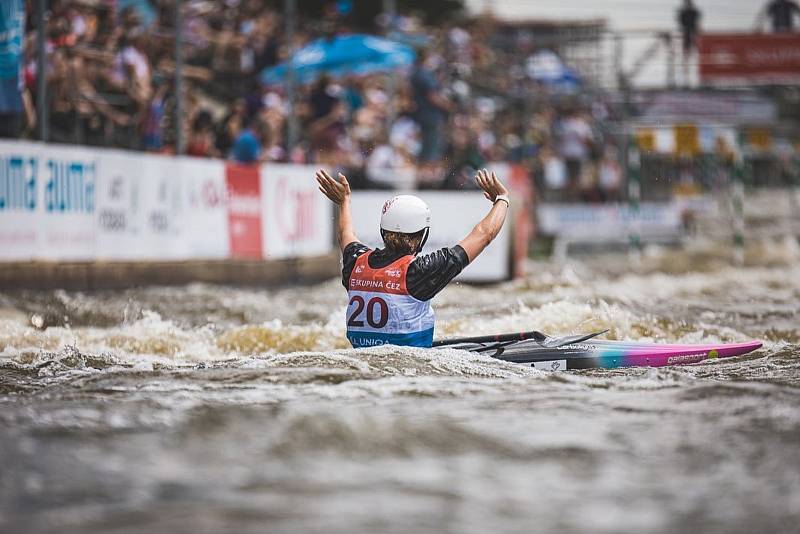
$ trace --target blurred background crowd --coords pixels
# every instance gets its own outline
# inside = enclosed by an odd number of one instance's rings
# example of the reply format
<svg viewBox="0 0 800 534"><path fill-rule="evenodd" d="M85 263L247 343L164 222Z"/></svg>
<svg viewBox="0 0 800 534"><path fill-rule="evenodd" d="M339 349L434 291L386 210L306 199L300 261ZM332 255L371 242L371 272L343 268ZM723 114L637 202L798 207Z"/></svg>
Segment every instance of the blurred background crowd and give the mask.
<svg viewBox="0 0 800 534"><path fill-rule="evenodd" d="M353 0L305 0L295 9L290 26L282 0L187 0L181 3L182 62L181 112L176 114L176 5L174 0L50 0L45 26L47 103L37 103L37 2L26 0L23 67L24 107L12 137L37 138L37 106L46 105L49 141L228 159L243 163L274 162L310 163L345 171L358 188L470 188L475 169L497 160L525 165L544 200L612 201L620 198L625 180L625 143L614 126L632 107L624 95L628 86L617 64L614 93L602 90L588 78L603 65L591 59L577 67L548 36L549 26L514 25L485 15L469 15L458 0L435 2L406 0L402 11L385 9L391 2L366 2L354 7ZM387 37L414 49L414 63L389 71L332 77L323 74L294 84L264 78L264 72L285 62L293 53L312 43L360 33ZM683 1L673 22L683 34L677 47L689 58L703 17L690 0ZM788 0L773 0L761 13L773 21L774 31L792 31L799 11ZM604 23L571 24L566 43L596 47ZM661 32L654 45L665 39L670 48L670 34ZM674 89L674 68L667 85ZM619 62L619 50L613 50L614 61Z"/></svg>
<svg viewBox="0 0 800 534"><path fill-rule="evenodd" d="M441 13L419 12L388 17L377 4L373 13L355 15L351 1L321 2L319 9L300 12L290 44L280 3L266 0L191 0L184 2L184 122L185 152L191 156L228 158L243 162L286 162L319 164L346 170L356 186L376 188L468 188L475 169L490 161L522 162L530 166L540 181L548 181L552 196L614 198L621 182L617 148L602 129L612 110L601 98L577 89L578 79L545 84L536 71L561 62L553 51L537 48L528 34L517 32L512 38L490 19L449 16L443 1ZM170 153L175 152L175 8L172 0L52 0L46 29L49 137L51 141ZM412 45L417 52L414 64L399 72L332 78L324 76L296 88L291 107L285 83L262 84L260 72L287 59L291 47L298 49L315 40L359 31L385 35ZM34 5L28 5L25 40L23 136L34 137L37 75ZM288 147L287 132L290 109L298 121L296 141Z"/></svg>

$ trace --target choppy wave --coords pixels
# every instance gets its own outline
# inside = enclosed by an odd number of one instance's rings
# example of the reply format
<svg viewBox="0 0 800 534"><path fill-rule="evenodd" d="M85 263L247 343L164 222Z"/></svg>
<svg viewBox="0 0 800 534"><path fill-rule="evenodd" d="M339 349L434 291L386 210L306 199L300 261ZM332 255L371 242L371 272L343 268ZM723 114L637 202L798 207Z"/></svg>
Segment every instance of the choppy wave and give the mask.
<svg viewBox="0 0 800 534"><path fill-rule="evenodd" d="M684 366L548 373L457 350L386 347L350 350L344 336L345 295L338 280L306 288L271 290L205 285L98 292L13 292L0 295L0 483L0 530L42 532L251 532L274 531L467 532L544 530L561 532L790 531L800 511L800 409L800 257L795 243L767 242L749 249L746 267L730 267L726 249L694 245L683 251L650 248L636 266L618 255L564 263L531 262L527 279L489 286L452 285L435 300L438 336L456 336L536 329L557 335L608 329L611 339L689 343L764 340L763 349L744 356Z"/></svg>

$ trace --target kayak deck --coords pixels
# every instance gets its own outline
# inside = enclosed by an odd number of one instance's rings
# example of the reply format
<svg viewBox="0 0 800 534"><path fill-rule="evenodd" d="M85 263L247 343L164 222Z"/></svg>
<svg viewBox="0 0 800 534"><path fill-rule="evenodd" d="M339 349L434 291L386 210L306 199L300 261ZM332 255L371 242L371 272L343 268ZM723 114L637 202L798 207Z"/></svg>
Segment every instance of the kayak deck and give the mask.
<svg viewBox="0 0 800 534"><path fill-rule="evenodd" d="M742 343L714 344L665 344L604 340L593 339L593 336L573 336L569 338L556 338L544 336L540 338L501 342L439 342L437 346L446 346L483 354L512 363L525 364L538 369L554 370L600 368L639 367L658 367L696 363L709 359L733 357L751 352L761 347L762 343L756 340ZM578 338L575 343L570 340Z"/></svg>

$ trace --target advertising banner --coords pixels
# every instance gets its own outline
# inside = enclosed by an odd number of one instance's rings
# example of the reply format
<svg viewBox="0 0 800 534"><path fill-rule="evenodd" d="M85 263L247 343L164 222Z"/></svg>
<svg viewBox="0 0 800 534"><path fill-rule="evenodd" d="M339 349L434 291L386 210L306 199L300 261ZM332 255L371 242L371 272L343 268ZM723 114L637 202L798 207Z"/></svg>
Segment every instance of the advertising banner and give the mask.
<svg viewBox="0 0 800 534"><path fill-rule="evenodd" d="M333 204L320 193L314 176L316 169L312 166L284 165L273 164L262 166L261 170L263 227L264 249L265 257L270 259L327 254L333 250Z"/></svg>
<svg viewBox="0 0 800 534"><path fill-rule="evenodd" d="M134 260L143 258L146 252L142 238L143 232L143 217L140 197L141 155L120 151L102 153L99 160L99 172L96 193L97 202L95 231L96 247L96 258L106 260Z"/></svg>
<svg viewBox="0 0 800 534"><path fill-rule="evenodd" d="M429 191L412 192L421 198L430 206L432 214L430 237L422 253L428 253L443 247L452 247L465 237L486 214L491 206L481 192ZM506 224L496 238L476 260L467 267L457 279L464 281L487 282L510 279L511 250L512 240L510 224ZM352 203L353 219L356 234L367 245L373 247L383 246L379 226L381 209L385 201L394 196L396 192L357 191L353 193Z"/></svg>
<svg viewBox="0 0 800 534"><path fill-rule="evenodd" d="M228 257L230 250L228 226L228 213L225 165L222 161L186 157L179 159L179 173L182 178L183 210L182 219L182 235L183 247L187 257L202 259L224 259Z"/></svg>
<svg viewBox="0 0 800 534"><path fill-rule="evenodd" d="M32 145L13 144L4 147L0 152L0 260L26 260L34 258L38 254L39 240L39 229L44 223L41 211L39 164L40 149L36 146Z"/></svg>
<svg viewBox="0 0 800 534"><path fill-rule="evenodd" d="M146 260L167 260L184 259L190 256L182 237L182 219L183 211L181 189L182 184L179 160L177 158L149 157L142 160L140 164L142 170L139 193L142 209L142 241Z"/></svg>
<svg viewBox="0 0 800 534"><path fill-rule="evenodd" d="M679 236L682 232L681 207L671 203L642 203L637 211L624 204L593 205L579 204L542 204L537 209L539 229L543 234L584 241L595 240L626 240L634 226L644 239L660 237Z"/></svg>
<svg viewBox="0 0 800 534"><path fill-rule="evenodd" d="M250 166L238 165L229 163L225 167L228 201L228 225L230 250L229 255L235 258L250 258L259 259L263 256L260 175L258 166Z"/></svg>
<svg viewBox="0 0 800 534"><path fill-rule="evenodd" d="M524 166L513 164L500 163L492 164L492 168L496 168L498 177L507 185L511 194L513 209L508 223L512 224L513 236L513 259L514 259L512 276L518 278L525 275L530 242L535 230L533 211L535 193L528 170Z"/></svg>
<svg viewBox="0 0 800 534"><path fill-rule="evenodd" d="M700 58L700 81L705 84L729 84L736 83L749 84L796 84L800 79L800 33L761 34L727 33L723 34L705 33L698 37L698 50Z"/></svg>
<svg viewBox="0 0 800 534"><path fill-rule="evenodd" d="M44 216L39 225L38 257L42 259L85 260L94 258L96 191L98 171L98 153L88 149L50 146L39 151L36 157L38 164L37 178L38 186L38 212Z"/></svg>

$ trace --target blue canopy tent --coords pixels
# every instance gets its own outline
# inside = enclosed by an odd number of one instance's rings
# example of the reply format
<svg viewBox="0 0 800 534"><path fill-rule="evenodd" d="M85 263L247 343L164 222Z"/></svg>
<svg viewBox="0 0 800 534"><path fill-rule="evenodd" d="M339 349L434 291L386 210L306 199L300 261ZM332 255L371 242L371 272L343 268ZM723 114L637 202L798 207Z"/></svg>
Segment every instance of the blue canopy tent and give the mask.
<svg viewBox="0 0 800 534"><path fill-rule="evenodd" d="M286 80L289 64L291 64L296 82L300 84L311 83L324 72L334 77L339 77L352 74L361 75L393 70L407 66L413 63L415 56L413 49L406 45L380 37L360 34L335 36L331 39L319 39L296 51L288 62L263 70L260 75L261 83L268 85L282 83Z"/></svg>
<svg viewBox="0 0 800 534"><path fill-rule="evenodd" d="M529 77L553 89L568 93L577 91L580 87L581 81L579 74L573 69L565 65L559 56L550 50L540 50L528 58L526 69Z"/></svg>

